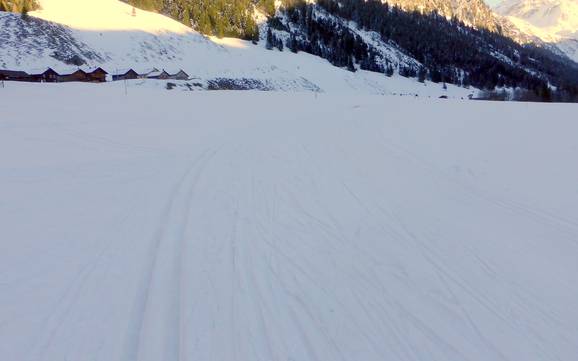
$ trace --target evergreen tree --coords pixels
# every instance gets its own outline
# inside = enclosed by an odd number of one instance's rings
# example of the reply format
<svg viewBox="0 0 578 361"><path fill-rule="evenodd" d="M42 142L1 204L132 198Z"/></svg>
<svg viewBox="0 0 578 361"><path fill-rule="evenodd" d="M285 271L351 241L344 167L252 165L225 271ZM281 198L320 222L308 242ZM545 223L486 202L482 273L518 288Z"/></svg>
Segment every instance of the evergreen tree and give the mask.
<svg viewBox="0 0 578 361"><path fill-rule="evenodd" d="M387 68L386 66L385 75L388 77L392 77L394 73L394 70L392 65L390 64L388 64Z"/></svg>
<svg viewBox="0 0 578 361"><path fill-rule="evenodd" d="M266 48L269 50L273 49L274 45L274 41L272 32L270 28L268 28L266 36Z"/></svg>
<svg viewBox="0 0 578 361"><path fill-rule="evenodd" d="M272 17L275 16L275 0L259 0L258 2L258 6L268 17Z"/></svg>
<svg viewBox="0 0 578 361"><path fill-rule="evenodd" d="M24 21L28 21L29 19L28 11L29 13L28 5L26 4L24 4L21 10L21 17Z"/></svg>
<svg viewBox="0 0 578 361"><path fill-rule="evenodd" d="M420 67L418 71L418 80L419 82L424 83L427 75L427 71L424 67Z"/></svg>
<svg viewBox="0 0 578 361"><path fill-rule="evenodd" d="M188 7L185 7L183 13L183 21L182 19L183 24L190 27L191 26L190 11Z"/></svg>

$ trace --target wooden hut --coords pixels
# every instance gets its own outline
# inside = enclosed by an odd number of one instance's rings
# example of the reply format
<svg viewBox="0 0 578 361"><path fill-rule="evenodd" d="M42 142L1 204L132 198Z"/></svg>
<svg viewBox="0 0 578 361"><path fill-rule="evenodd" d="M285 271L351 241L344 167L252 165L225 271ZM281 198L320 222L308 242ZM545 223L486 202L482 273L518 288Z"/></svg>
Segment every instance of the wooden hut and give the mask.
<svg viewBox="0 0 578 361"><path fill-rule="evenodd" d="M87 77L87 81L92 82L106 82L106 76L109 74L105 70L99 67L94 70L90 72L86 73Z"/></svg>
<svg viewBox="0 0 578 361"><path fill-rule="evenodd" d="M21 71L4 70L0 70L0 78L1 80L14 81L31 81L31 76L25 72Z"/></svg>
<svg viewBox="0 0 578 361"><path fill-rule="evenodd" d="M181 69L177 73L170 75L170 79L181 80L187 80L189 79L189 75Z"/></svg>
<svg viewBox="0 0 578 361"><path fill-rule="evenodd" d="M126 80L137 79L141 77L137 72L132 69L127 69L129 70L123 70L117 73L112 75L112 79L113 81Z"/></svg>
<svg viewBox="0 0 578 361"><path fill-rule="evenodd" d="M156 68L148 68L150 69L145 69L145 70L139 73L139 78L143 79L150 78L151 75L156 74L154 73L160 74L159 70Z"/></svg>
<svg viewBox="0 0 578 361"><path fill-rule="evenodd" d="M147 78L152 79L161 79L163 80L170 79L170 74L164 70L161 72L154 72L150 74L149 74Z"/></svg>
<svg viewBox="0 0 578 361"><path fill-rule="evenodd" d="M64 74L59 77L58 76L58 81L61 82L85 82L89 81L88 75L83 69L79 69L74 72L69 74Z"/></svg>
<svg viewBox="0 0 578 361"><path fill-rule="evenodd" d="M33 74L31 74L32 81L39 82L45 82L54 83L59 81L60 74L59 74L54 70L52 68L48 68L42 72Z"/></svg>
<svg viewBox="0 0 578 361"><path fill-rule="evenodd" d="M52 68L48 68L45 72L42 73L42 80L45 82L51 82L49 83L57 82L60 75L53 69Z"/></svg>

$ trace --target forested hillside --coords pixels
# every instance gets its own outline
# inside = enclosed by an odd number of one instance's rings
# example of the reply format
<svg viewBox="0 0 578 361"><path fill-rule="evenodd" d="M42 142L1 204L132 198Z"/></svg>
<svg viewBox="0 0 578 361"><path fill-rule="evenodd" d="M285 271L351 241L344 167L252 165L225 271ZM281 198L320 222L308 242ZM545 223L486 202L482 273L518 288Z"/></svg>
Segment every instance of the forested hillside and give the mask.
<svg viewBox="0 0 578 361"><path fill-rule="evenodd" d="M205 34L259 40L259 31L255 21L255 9L259 10L269 17L265 35L267 48L297 52L302 51L323 57L336 66L355 71L359 68L391 76L395 73L421 81L428 80L438 83L449 83L465 87L474 86L481 89L510 88L526 89L518 98L537 100L574 100L578 91L578 65L545 49L531 45L522 45L502 34L485 6L479 6L467 13L465 3L457 2L440 13L434 9L408 10L415 7L415 2L402 2L403 7L378 0L319 0L313 3L302 0L282 0L276 12L274 0L209 0L205 1L185 0L126 0L132 5L166 14ZM393 47L416 61L403 64L380 51L385 47ZM448 20L447 12L451 10L455 16Z"/></svg>
<svg viewBox="0 0 578 361"><path fill-rule="evenodd" d="M417 77L419 81L445 82L463 86L472 86L490 90L496 87L518 87L531 90L536 98L547 100L553 97L551 85L556 85L558 89L557 97L574 97L578 88L578 65L558 56L545 49L529 45L523 46L510 39L495 32L471 27L456 19L449 20L435 12L430 14L403 11L397 6L392 7L378 0L319 0L316 5L300 0L283 0L283 10L280 16L271 19L268 24L274 29L267 34L268 48L280 48L284 46L295 52L303 51L326 58L334 65L354 70L360 68L392 75L395 70L406 77ZM403 66L394 69L387 59L377 56L376 46L355 32L357 28L376 34L382 44L394 43L410 56L420 62L420 66Z"/></svg>
<svg viewBox="0 0 578 361"><path fill-rule="evenodd" d="M153 10L170 16L199 31L204 34L222 37L236 37L249 40L257 40L259 35L254 16L255 8L272 17L275 12L274 0L208 0L204 1L190 0L127 0L127 2L137 7L147 10Z"/></svg>

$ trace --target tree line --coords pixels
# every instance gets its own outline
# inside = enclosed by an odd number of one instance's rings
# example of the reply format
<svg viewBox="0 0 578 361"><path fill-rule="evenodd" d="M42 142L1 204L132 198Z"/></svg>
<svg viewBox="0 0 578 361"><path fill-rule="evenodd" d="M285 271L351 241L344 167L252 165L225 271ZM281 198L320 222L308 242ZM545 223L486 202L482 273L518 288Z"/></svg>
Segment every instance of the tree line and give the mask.
<svg viewBox="0 0 578 361"><path fill-rule="evenodd" d="M259 31L254 17L255 9L259 9L268 16L273 16L275 12L274 0L126 0L129 4L142 9L160 12L182 22L186 25L194 28L203 34L221 37L235 37L248 40L259 41Z"/></svg>

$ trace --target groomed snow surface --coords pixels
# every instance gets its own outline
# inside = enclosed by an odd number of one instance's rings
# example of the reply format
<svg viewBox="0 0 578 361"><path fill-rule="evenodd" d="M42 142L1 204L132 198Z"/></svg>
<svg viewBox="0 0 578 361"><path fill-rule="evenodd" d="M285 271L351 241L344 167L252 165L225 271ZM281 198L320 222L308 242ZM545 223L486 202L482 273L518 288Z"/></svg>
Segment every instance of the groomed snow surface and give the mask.
<svg viewBox="0 0 578 361"><path fill-rule="evenodd" d="M123 88L85 84L12 84L0 89L2 112L0 122L0 360L23 361L279 361L468 361L575 361L578 354L578 143L575 105L502 103L343 94L231 92L171 92L140 87L124 95Z"/></svg>

